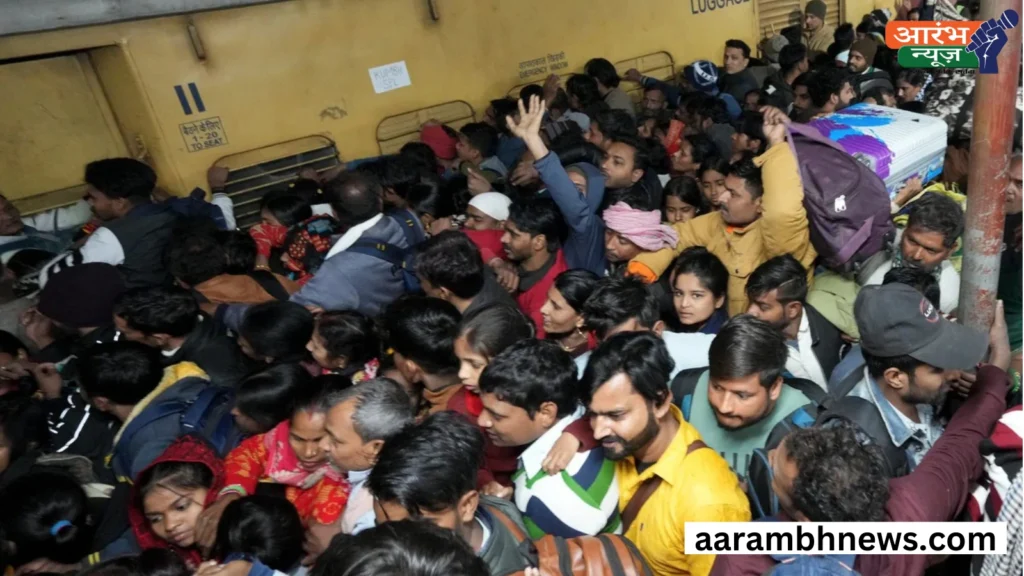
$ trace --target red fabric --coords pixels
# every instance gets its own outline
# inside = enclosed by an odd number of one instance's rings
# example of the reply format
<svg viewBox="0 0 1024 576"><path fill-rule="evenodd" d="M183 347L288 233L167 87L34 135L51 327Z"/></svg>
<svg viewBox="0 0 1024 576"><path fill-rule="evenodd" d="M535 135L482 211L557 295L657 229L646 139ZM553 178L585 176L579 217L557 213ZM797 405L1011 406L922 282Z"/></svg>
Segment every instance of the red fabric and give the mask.
<svg viewBox="0 0 1024 576"><path fill-rule="evenodd" d="M434 152L438 159L450 160L454 159L456 155L456 146L457 140L449 135L440 124L422 127L420 137L421 141L429 146Z"/></svg>
<svg viewBox="0 0 1024 576"><path fill-rule="evenodd" d="M954 520L968 498L972 481L982 474L983 462L978 443L987 437L1006 407L1006 395L1010 382L1006 372L991 366L984 366L978 370L977 379L967 400L954 415L941 437L929 451L918 467L908 475L889 481L890 491L883 521L896 522L948 522ZM929 555L877 555L863 554L857 556L854 569L863 574L915 575L924 573L929 564ZM770 571L776 563L769 555L717 555L710 576L759 576ZM784 514L779 520L790 521Z"/></svg>
<svg viewBox="0 0 1024 576"><path fill-rule="evenodd" d="M194 548L180 548L158 537L152 530L146 518L142 505L142 498L138 490L138 481L147 471L157 464L164 462L186 462L203 464L213 472L214 479L203 506L208 507L217 497L224 484L225 476L224 465L211 446L198 436L187 435L175 441L136 478L131 490L131 505L129 509L129 522L141 550L156 548L169 549L178 555L193 569L198 567L202 560L199 550Z"/></svg>
<svg viewBox="0 0 1024 576"><path fill-rule="evenodd" d="M504 234L504 230L476 230L464 229L463 231L472 242L477 246L481 253L481 257L485 264L496 258L507 260L501 240L502 235Z"/></svg>
<svg viewBox="0 0 1024 576"><path fill-rule="evenodd" d="M249 234L256 243L258 256L270 257L273 248L278 248L283 246L288 232L288 227L280 225L274 225L263 223L254 226L249 230Z"/></svg>
<svg viewBox="0 0 1024 576"><path fill-rule="evenodd" d="M546 301L548 292L556 277L568 268L564 258L563 252L558 250L555 262L542 279L524 292L520 292L515 298L520 308L534 323L537 329L537 339L544 339L546 334L543 328L543 318L540 310Z"/></svg>

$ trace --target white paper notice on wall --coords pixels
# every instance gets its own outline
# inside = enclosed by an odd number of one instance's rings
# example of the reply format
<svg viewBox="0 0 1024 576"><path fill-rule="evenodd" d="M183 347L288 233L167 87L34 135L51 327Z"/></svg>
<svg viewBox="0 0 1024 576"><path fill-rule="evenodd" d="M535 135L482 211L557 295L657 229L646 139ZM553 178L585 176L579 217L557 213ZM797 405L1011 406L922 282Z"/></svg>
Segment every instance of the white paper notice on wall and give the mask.
<svg viewBox="0 0 1024 576"><path fill-rule="evenodd" d="M375 92L379 94L390 91L409 86L411 85L411 81L405 61L401 61L369 69L369 73Z"/></svg>

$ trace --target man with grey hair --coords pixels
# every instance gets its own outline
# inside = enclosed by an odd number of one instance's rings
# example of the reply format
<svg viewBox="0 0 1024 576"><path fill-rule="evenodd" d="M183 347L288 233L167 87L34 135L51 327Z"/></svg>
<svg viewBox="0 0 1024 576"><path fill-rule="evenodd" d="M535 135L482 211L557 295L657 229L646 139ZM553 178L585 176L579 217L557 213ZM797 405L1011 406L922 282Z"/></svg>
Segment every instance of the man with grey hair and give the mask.
<svg viewBox="0 0 1024 576"><path fill-rule="evenodd" d="M379 377L327 395L319 406L325 415L325 435L319 445L328 455L333 465L347 474L351 489L345 510L340 520L342 533L355 534L375 525L372 496L364 485L384 443L413 422L414 412L408 393L394 380Z"/></svg>

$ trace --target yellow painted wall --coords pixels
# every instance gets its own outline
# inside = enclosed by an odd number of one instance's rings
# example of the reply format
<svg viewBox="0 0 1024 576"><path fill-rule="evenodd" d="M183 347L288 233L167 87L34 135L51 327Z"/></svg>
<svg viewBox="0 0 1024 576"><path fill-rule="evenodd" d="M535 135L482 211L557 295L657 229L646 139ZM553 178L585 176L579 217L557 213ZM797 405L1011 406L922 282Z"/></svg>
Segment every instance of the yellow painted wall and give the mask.
<svg viewBox="0 0 1024 576"><path fill-rule="evenodd" d="M449 100L468 100L480 114L487 101L520 82L518 62L564 51L570 70L580 70L587 59L599 55L615 61L663 50L671 53L679 65L702 57L720 61L723 40L733 37L755 43L755 1L718 0L724 7L698 14L692 13L708 0L639 1L626 4L618 0L437 0L440 22L431 21L424 0L296 0L275 4L192 15L205 47L208 59L202 63L195 57L186 28L188 17L172 17L0 38L0 60L71 50L94 49L91 58L130 151L145 146L164 186L177 193L205 184L205 170L222 156L313 134L325 134L335 140L345 160L377 154L375 128L383 117ZM229 144L200 152L188 152L178 128L182 122L219 115ZM374 94L367 69L402 60L407 63L413 86L382 94ZM185 117L172 87L196 82L208 111ZM0 156L10 151L10 144L0 140Z"/></svg>

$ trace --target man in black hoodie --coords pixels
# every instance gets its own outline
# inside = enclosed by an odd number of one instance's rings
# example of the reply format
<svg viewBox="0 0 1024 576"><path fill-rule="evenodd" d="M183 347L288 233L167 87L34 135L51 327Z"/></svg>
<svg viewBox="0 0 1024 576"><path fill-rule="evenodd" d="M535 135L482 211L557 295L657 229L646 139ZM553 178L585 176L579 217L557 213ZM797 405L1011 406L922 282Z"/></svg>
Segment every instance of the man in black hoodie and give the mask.
<svg viewBox="0 0 1024 576"><path fill-rule="evenodd" d="M797 77L809 70L809 64L807 47L802 44L790 44L782 48L779 57L780 71L766 78L763 87L763 91L769 104L789 113L795 98L794 89L794 83Z"/></svg>
<svg viewBox="0 0 1024 576"><path fill-rule="evenodd" d="M186 362L196 363L209 376L213 384L223 386L233 386L248 373L250 367L235 341L231 338L210 318L202 314L192 294L187 290L177 287L135 288L124 293L115 303L113 317L114 323L127 340L134 341L159 349L165 366Z"/></svg>

